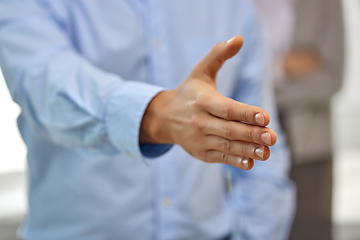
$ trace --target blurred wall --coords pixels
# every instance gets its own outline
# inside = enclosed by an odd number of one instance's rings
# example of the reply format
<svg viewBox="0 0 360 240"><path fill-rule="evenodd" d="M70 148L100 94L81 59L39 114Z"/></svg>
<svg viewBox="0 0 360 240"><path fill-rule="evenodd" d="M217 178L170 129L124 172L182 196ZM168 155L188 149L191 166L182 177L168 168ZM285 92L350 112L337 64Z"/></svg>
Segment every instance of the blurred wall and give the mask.
<svg viewBox="0 0 360 240"><path fill-rule="evenodd" d="M360 198L360 130L359 126L360 120L360 21L360 10L359 1L355 0L343 0L344 8L346 39L346 64L343 88L332 100L333 130L334 171L334 183L333 214L335 226L339 226L335 232L335 239L347 240L348 239L360 239L360 208L359 206Z"/></svg>
<svg viewBox="0 0 360 240"><path fill-rule="evenodd" d="M20 112L20 108L13 102L11 98L5 82L2 75L0 70L0 109L1 113L0 122L0 174L5 173L11 172L24 171L26 167L25 161L26 155L26 148L20 136L16 123L16 119Z"/></svg>
<svg viewBox="0 0 360 240"><path fill-rule="evenodd" d="M346 65L344 77L344 82L342 90L334 97L332 106L333 108L334 147L343 146L348 146L359 147L360 145L360 133L360 128L355 127L360 121L360 43L360 14L359 1L353 0L343 0L344 4L345 17L346 45Z"/></svg>

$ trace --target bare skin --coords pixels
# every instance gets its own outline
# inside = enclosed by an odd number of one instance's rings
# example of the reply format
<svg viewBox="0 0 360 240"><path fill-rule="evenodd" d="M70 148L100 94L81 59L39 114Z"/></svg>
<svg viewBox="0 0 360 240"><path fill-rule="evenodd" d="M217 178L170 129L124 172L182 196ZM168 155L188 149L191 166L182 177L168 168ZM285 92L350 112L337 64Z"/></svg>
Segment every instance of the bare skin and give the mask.
<svg viewBox="0 0 360 240"><path fill-rule="evenodd" d="M309 50L298 50L290 52L285 58L284 61L284 68L286 75L287 76L289 80L300 79L307 79L303 77L305 77L312 74L319 69L321 64L321 60L318 55L318 54L313 51Z"/></svg>
<svg viewBox="0 0 360 240"><path fill-rule="evenodd" d="M237 54L243 45L243 39L240 35L230 40L215 45L205 58L197 64L188 78L179 88L159 93L150 103L143 117L140 133L140 143L167 143L178 144L194 157L208 163L222 163L234 166L244 170L250 170L254 165L254 159L265 161L270 157L270 150L269 146L273 146L277 140L277 136L274 130L266 127L270 121L270 116L266 111L258 107L241 103L226 97L217 92L216 81L217 74L227 59L231 58Z"/></svg>

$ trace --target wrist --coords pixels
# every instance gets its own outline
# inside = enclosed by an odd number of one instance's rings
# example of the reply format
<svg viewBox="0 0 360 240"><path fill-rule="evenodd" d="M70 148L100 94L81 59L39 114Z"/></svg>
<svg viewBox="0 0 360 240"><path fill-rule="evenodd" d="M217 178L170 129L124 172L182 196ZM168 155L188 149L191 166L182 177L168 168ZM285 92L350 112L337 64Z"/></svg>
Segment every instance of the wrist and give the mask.
<svg viewBox="0 0 360 240"><path fill-rule="evenodd" d="M167 127L169 122L166 119L169 114L169 109L168 105L173 98L173 91L163 91L156 95L149 104L145 112L141 123L139 140L140 138L140 143L144 144L149 143L157 144L166 143L172 143L169 131Z"/></svg>

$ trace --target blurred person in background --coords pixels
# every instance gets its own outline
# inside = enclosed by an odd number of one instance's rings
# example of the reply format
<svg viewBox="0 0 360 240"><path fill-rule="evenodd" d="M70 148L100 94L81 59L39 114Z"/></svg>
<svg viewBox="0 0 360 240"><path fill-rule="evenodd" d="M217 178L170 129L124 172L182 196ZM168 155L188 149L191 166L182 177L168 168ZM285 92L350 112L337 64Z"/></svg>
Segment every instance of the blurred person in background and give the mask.
<svg viewBox="0 0 360 240"><path fill-rule="evenodd" d="M28 216L21 230L21 238L30 240L93 239L194 239L198 240L237 239L270 240L287 239L293 218L294 206L294 188L288 176L289 166L289 153L278 120L272 90L264 82L266 56L253 4L251 0L211 1L207 0L165 1L108 1L0 0L0 64L13 99L21 106L22 111L17 124L28 148L29 186ZM229 194L225 182L224 165L210 163L232 164ZM270 147L275 144L269 161L258 163L252 171L254 159L265 160L270 156ZM246 42L238 55L243 39L235 35L242 35ZM217 73L222 68L217 79Z"/></svg>
<svg viewBox="0 0 360 240"><path fill-rule="evenodd" d="M344 56L344 37L342 4L340 0L302 0L298 1L288 0L278 0L274 1L256 0L256 4L264 27L264 31L272 62L272 79L276 87L276 95L281 121L287 134L291 149L293 162L291 176L297 185L297 212L290 240L310 239L323 240L332 238L332 220L331 216L332 202L332 156L330 106L331 97L340 89L343 78Z"/></svg>

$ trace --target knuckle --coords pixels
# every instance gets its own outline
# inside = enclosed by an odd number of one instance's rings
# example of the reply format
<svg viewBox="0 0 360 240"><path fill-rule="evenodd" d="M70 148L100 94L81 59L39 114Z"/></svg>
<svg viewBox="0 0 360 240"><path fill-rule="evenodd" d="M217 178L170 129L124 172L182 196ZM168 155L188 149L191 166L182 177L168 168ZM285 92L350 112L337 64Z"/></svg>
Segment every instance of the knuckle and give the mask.
<svg viewBox="0 0 360 240"><path fill-rule="evenodd" d="M248 129L246 133L246 135L248 139L249 140L253 142L255 141L254 136L255 134L253 129Z"/></svg>
<svg viewBox="0 0 360 240"><path fill-rule="evenodd" d="M197 115L196 115L192 117L191 123L192 127L197 128L195 129L201 130L205 128L205 126L203 118Z"/></svg>
<svg viewBox="0 0 360 240"><path fill-rule="evenodd" d="M244 112L244 117L248 122L252 120L253 118L253 111L252 107L246 104L243 104Z"/></svg>
<svg viewBox="0 0 360 240"><path fill-rule="evenodd" d="M252 118L252 115L250 111L249 110L245 110L245 121L247 122L251 122Z"/></svg>
<svg viewBox="0 0 360 240"><path fill-rule="evenodd" d="M198 91L194 104L197 109L201 109L205 108L206 104L206 102L207 102L205 98L206 98L205 93L201 91L199 93Z"/></svg>
<svg viewBox="0 0 360 240"><path fill-rule="evenodd" d="M247 145L243 144L241 147L242 156L243 155L249 155L249 149Z"/></svg>
<svg viewBox="0 0 360 240"><path fill-rule="evenodd" d="M223 65L223 61L219 56L217 53L214 59L214 61L215 61L217 66L220 67Z"/></svg>
<svg viewBox="0 0 360 240"><path fill-rule="evenodd" d="M245 108L244 110L242 110L240 114L240 118L244 121L248 122L249 118L248 119L249 113Z"/></svg>
<svg viewBox="0 0 360 240"><path fill-rule="evenodd" d="M222 47L222 44L220 43L218 43L214 45L212 49L213 53L215 54L220 51L221 51Z"/></svg>
<svg viewBox="0 0 360 240"><path fill-rule="evenodd" d="M247 107L249 106L243 103L240 103L241 108L238 109L241 109L238 114L240 119L247 122L251 122L252 120L252 111Z"/></svg>
<svg viewBox="0 0 360 240"><path fill-rule="evenodd" d="M226 105L223 106L221 112L222 110L222 114L223 118L227 119L231 118L232 112L232 108L231 106L226 104Z"/></svg>
<svg viewBox="0 0 360 240"><path fill-rule="evenodd" d="M225 150L223 151L230 152L231 150L231 142L229 140L225 139L224 139L220 141L220 149Z"/></svg>
<svg viewBox="0 0 360 240"><path fill-rule="evenodd" d="M225 153L221 153L220 156L220 161L224 163L226 163L228 160L228 155Z"/></svg>
<svg viewBox="0 0 360 240"><path fill-rule="evenodd" d="M224 124L221 129L223 136L228 139L231 139L232 135L232 127L230 122L229 122L225 124Z"/></svg>

